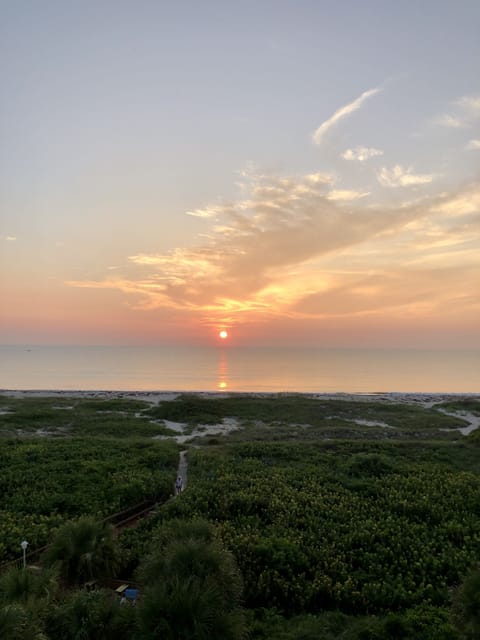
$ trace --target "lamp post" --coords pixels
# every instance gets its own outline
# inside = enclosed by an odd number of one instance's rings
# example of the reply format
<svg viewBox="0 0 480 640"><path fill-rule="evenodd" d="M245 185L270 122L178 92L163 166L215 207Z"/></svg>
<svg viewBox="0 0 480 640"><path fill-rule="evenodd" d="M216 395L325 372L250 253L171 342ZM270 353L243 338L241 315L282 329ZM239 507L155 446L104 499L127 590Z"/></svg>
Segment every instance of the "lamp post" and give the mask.
<svg viewBox="0 0 480 640"><path fill-rule="evenodd" d="M23 567L25 570L26 566L26 550L28 546L29 543L25 540L23 540L20 545L22 549L23 553Z"/></svg>

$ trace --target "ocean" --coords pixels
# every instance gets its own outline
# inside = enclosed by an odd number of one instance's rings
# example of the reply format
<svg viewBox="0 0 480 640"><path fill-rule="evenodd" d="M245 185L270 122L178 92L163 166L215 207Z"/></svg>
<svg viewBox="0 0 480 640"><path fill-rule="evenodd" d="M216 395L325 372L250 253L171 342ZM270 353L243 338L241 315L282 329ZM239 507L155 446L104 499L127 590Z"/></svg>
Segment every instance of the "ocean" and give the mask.
<svg viewBox="0 0 480 640"><path fill-rule="evenodd" d="M180 347L20 346L0 346L0 388L6 390L77 390L259 392L350 393L480 393L480 350L332 349L296 348Z"/></svg>

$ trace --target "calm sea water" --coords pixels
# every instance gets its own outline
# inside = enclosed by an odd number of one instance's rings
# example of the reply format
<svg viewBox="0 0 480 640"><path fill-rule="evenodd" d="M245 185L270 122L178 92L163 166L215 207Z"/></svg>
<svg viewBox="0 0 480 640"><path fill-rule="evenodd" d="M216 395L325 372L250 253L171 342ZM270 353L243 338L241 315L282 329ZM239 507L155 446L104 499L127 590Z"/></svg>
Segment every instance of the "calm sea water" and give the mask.
<svg viewBox="0 0 480 640"><path fill-rule="evenodd" d="M116 347L0 346L0 389L73 390L118 390L270 392L371 392L480 393L480 351L452 350L444 351L368 349L242 348L153 347Z"/></svg>

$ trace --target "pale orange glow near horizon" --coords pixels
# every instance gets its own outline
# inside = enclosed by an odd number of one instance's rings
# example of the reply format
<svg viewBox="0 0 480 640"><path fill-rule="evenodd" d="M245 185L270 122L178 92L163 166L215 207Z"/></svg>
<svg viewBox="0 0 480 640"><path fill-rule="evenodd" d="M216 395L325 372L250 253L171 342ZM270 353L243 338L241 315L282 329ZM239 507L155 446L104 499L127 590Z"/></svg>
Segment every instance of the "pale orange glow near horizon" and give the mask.
<svg viewBox="0 0 480 640"><path fill-rule="evenodd" d="M2 134L0 249L0 344L197 345L227 350L245 346L392 347L480 349L480 88L477 69L470 61L480 58L477 3L444 3L433 19L430 8L387 3L348 2L348 20L342 3L279 3L269 0L252 8L230 2L226 21L224 3L193 3L186 13L179 3L147 2L140 13L134 4L92 3L87 13L80 3L66 3L61 12L37 3L7 3L0 29L3 57L2 88L7 99L0 123Z"/></svg>

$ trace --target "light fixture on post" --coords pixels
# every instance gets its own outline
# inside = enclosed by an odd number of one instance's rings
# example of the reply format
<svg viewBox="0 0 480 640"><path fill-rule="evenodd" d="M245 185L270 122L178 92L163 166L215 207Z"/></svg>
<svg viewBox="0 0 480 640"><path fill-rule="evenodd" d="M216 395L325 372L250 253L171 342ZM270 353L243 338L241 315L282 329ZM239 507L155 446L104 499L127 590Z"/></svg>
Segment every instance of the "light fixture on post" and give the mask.
<svg viewBox="0 0 480 640"><path fill-rule="evenodd" d="M23 567L25 570L26 566L26 550L28 546L29 543L25 540L23 540L20 545L22 549L23 553Z"/></svg>

